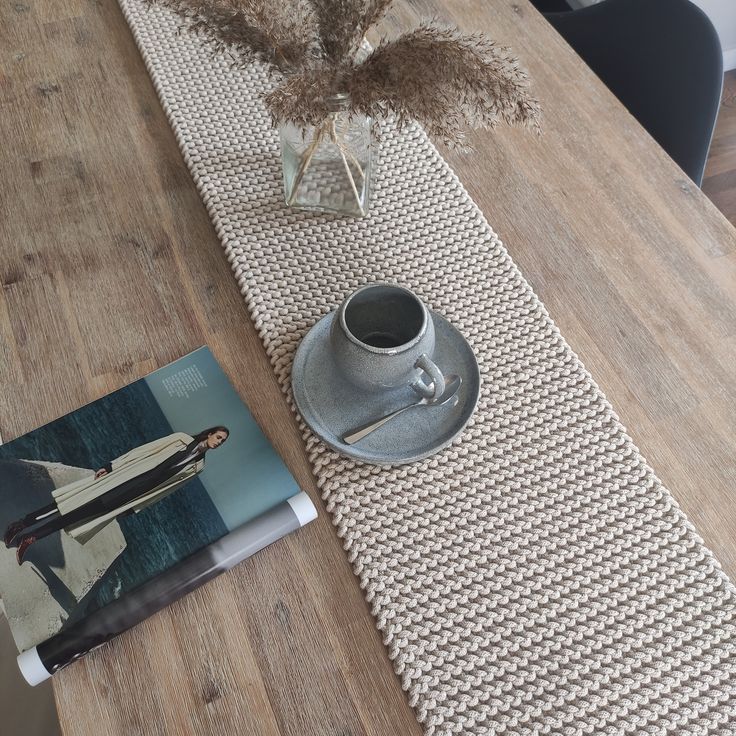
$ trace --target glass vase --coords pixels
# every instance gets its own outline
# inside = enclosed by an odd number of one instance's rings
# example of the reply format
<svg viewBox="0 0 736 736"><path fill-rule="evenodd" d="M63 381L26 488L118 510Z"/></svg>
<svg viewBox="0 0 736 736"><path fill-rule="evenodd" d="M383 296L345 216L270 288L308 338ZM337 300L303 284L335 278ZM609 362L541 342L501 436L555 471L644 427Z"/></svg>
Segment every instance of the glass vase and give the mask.
<svg viewBox="0 0 736 736"><path fill-rule="evenodd" d="M365 116L348 112L349 98L345 95L336 95L327 101L329 113L324 122L317 126L309 126L304 129L289 123L280 126L281 151L286 204L296 209L327 212L364 218L368 211L376 144L372 137L371 119Z"/></svg>

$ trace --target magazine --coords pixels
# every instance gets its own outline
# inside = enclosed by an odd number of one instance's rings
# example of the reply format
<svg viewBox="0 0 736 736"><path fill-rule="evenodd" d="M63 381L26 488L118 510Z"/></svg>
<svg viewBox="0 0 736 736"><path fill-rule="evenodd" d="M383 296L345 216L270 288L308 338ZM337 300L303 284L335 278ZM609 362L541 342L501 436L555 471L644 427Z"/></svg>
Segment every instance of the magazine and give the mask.
<svg viewBox="0 0 736 736"><path fill-rule="evenodd" d="M18 663L25 678L33 685L255 552L316 517L316 508L300 489L206 346L119 390L0 447L0 594L19 654Z"/></svg>

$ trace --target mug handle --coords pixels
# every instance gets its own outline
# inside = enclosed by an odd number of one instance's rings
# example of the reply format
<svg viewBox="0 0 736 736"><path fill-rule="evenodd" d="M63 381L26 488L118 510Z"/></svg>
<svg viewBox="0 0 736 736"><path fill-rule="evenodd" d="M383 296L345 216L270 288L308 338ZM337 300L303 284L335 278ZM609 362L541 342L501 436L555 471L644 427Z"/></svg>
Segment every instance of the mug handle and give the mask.
<svg viewBox="0 0 736 736"><path fill-rule="evenodd" d="M413 366L422 370L431 378L431 384L427 385L421 378L418 378L410 384L413 389L424 398L432 400L441 396L445 389L445 382L444 375L434 362L425 354L421 354Z"/></svg>

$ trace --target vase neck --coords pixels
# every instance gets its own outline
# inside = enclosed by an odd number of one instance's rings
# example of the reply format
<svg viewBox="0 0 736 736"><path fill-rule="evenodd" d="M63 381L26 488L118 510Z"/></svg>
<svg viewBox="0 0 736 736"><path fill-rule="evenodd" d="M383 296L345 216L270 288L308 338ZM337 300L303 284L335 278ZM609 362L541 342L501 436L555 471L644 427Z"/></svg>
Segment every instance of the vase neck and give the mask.
<svg viewBox="0 0 736 736"><path fill-rule="evenodd" d="M350 106L350 95L346 92L340 92L328 96L325 100L326 109L330 112L342 112L348 110Z"/></svg>

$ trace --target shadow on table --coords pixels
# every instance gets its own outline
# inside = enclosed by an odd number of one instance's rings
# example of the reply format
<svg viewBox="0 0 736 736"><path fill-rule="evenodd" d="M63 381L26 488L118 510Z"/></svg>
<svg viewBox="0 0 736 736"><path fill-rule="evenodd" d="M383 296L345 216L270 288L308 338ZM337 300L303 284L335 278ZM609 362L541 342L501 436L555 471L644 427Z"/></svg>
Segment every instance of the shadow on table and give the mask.
<svg viewBox="0 0 736 736"><path fill-rule="evenodd" d="M0 461L0 535L4 533L9 524L20 519L29 513L50 503L55 486L47 471L43 467L21 461ZM77 601L69 587L62 581L52 568L64 568L65 558L60 534L53 534L31 545L25 556L29 569L45 583L52 597L66 613L70 614L77 605ZM15 554L15 550L7 550L0 540L2 552Z"/></svg>

